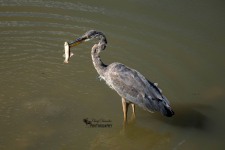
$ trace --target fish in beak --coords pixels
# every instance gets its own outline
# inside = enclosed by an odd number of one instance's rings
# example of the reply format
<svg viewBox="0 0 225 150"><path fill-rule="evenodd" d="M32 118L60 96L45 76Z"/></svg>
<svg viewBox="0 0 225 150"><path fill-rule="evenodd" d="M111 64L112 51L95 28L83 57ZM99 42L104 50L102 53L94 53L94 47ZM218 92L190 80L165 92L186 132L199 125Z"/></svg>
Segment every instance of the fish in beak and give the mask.
<svg viewBox="0 0 225 150"><path fill-rule="evenodd" d="M70 48L71 48L78 45L84 41L88 41L89 39L86 37L82 37L80 38L79 38L74 41L70 43L66 42L64 44L64 53L63 57L65 57L64 63L69 63L70 56L71 58L74 54L71 52Z"/></svg>
<svg viewBox="0 0 225 150"><path fill-rule="evenodd" d="M89 30L91 31L88 31L82 36L71 42L65 42L64 47L65 54L63 55L65 58L64 63L68 63L71 56L72 57L74 54L70 51L70 47L71 48L78 45L82 43L90 40L96 38L100 38L102 43L103 41L106 45L107 43L107 41L104 35L103 34L103 33L93 30Z"/></svg>
<svg viewBox="0 0 225 150"><path fill-rule="evenodd" d="M74 54L71 52L70 47L67 41L66 43L65 41L64 46L64 52L65 52L63 56L64 57L65 57L64 63L69 63L69 58L73 56Z"/></svg>

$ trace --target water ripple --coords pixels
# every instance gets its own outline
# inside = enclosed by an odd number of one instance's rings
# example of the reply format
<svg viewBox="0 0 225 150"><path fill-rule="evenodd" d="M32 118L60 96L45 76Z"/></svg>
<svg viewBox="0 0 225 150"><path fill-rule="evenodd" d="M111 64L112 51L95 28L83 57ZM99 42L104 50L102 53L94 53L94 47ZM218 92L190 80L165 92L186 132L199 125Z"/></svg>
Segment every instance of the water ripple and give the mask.
<svg viewBox="0 0 225 150"><path fill-rule="evenodd" d="M50 13L33 12L1 12L0 15L0 17L25 17L40 18L44 18L53 19L69 21L75 21L89 23L95 23L97 22L86 18L83 18L76 16L63 15Z"/></svg>
<svg viewBox="0 0 225 150"><path fill-rule="evenodd" d="M35 0L28 0L30 1L24 0L9 0L11 1L6 0L2 0L1 2L1 6L20 6L39 7L54 8L58 8L68 10L74 10L86 12L103 13L104 11L104 9L97 7L89 6L79 2L74 3L66 2L49 1Z"/></svg>

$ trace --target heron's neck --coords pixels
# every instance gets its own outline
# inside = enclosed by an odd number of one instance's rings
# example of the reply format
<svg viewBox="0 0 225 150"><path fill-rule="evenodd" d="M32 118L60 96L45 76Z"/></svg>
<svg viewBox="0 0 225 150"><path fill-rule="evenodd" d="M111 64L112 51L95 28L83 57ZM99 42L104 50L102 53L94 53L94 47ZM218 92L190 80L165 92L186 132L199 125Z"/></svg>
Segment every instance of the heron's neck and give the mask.
<svg viewBox="0 0 225 150"><path fill-rule="evenodd" d="M99 75L104 78L104 73L107 66L108 65L105 65L102 61L100 57L99 52L97 49L98 48L92 48L92 51L91 52L93 64Z"/></svg>

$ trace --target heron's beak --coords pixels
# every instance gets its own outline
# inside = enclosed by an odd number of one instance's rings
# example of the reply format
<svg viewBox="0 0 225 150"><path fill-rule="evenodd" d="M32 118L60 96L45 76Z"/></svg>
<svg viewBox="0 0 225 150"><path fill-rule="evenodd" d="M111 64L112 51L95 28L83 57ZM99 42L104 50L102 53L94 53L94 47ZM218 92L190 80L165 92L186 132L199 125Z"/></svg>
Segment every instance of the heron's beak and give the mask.
<svg viewBox="0 0 225 150"><path fill-rule="evenodd" d="M85 36L83 37L82 35L82 37L78 38L74 41L69 43L69 46L70 48L78 45L84 41L87 41L89 39Z"/></svg>

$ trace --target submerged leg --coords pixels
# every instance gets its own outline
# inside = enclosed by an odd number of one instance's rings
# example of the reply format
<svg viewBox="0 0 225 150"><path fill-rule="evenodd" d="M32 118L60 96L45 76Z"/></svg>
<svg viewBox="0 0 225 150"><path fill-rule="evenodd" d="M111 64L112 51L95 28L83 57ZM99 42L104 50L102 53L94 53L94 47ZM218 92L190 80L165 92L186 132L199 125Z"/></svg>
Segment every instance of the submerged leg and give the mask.
<svg viewBox="0 0 225 150"><path fill-rule="evenodd" d="M127 103L126 102L124 98L122 98L122 105L123 109L124 121L124 126L126 124L127 120L127 113L129 104Z"/></svg>
<svg viewBox="0 0 225 150"><path fill-rule="evenodd" d="M130 119L134 120L136 116L135 111L135 104L131 104L132 108L132 118Z"/></svg>

